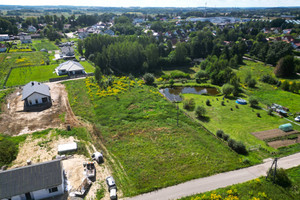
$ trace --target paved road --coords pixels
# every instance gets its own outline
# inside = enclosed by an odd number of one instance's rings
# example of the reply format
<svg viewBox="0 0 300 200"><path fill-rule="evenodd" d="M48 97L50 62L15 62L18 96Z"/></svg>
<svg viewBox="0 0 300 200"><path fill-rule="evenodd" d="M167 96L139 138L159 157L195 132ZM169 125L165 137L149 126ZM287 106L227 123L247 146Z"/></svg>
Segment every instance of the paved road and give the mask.
<svg viewBox="0 0 300 200"><path fill-rule="evenodd" d="M130 198L130 200L158 200L177 199L182 197L213 190L219 188L225 187L231 185L248 181L256 178L261 176L265 176L273 161L269 159L265 163L250 167L228 172L215 175L208 177L197 179L180 184L173 186L161 189L153 192L147 193L134 197ZM294 167L300 165L300 153L278 159L278 167L286 169Z"/></svg>

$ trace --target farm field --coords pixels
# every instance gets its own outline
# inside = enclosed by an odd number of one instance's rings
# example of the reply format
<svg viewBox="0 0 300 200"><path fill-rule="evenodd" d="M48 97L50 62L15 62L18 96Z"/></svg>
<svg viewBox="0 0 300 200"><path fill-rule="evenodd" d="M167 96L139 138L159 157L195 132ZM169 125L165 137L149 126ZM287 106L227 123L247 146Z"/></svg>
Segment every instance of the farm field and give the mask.
<svg viewBox="0 0 300 200"><path fill-rule="evenodd" d="M37 52L33 52L29 53L8 53L0 54L0 85L2 86L7 75L11 67L15 67L30 66L40 65L44 64L46 59L47 59L46 54L47 53Z"/></svg>
<svg viewBox="0 0 300 200"><path fill-rule="evenodd" d="M40 51L42 49L47 49L48 51L55 50L59 50L59 48L54 44L55 43L48 40L44 39L40 40L33 40L32 46L33 45L36 49L36 51Z"/></svg>
<svg viewBox="0 0 300 200"><path fill-rule="evenodd" d="M150 191L182 182L192 179L211 175L217 173L234 169L246 166L239 155L232 151L221 141L201 128L197 124L180 112L179 115L179 127L176 126L176 108L162 97L156 88L143 85L141 81L131 81L127 78L114 78L113 84L106 90L98 90L92 78L87 78L89 79L64 82L68 91L70 104L75 114L80 117L93 123L98 131L98 136L101 140L115 161L110 161L114 169L114 175L125 196L130 196ZM108 81L105 77L103 81Z"/></svg>
<svg viewBox="0 0 300 200"><path fill-rule="evenodd" d="M54 71L57 66L58 65L43 65L41 66L36 66L28 67L16 68L12 69L11 73L7 81L6 86L8 87L20 85L24 85L31 81L36 81L40 82L47 81L51 78L55 78L59 77Z"/></svg>
<svg viewBox="0 0 300 200"><path fill-rule="evenodd" d="M269 199L280 200L278 199L291 200L299 200L300 198L299 194L300 180L300 175L299 177L300 170L300 166L294 168L286 170L288 176L292 183L292 186L288 188L285 188L278 185L274 184L270 181L267 181L264 176L244 183L222 188L212 191L183 198L180 200L195 200L218 199L235 199L246 200Z"/></svg>
<svg viewBox="0 0 300 200"><path fill-rule="evenodd" d="M247 105L238 105L235 100L227 99L224 100L226 106L221 106L222 96L212 96L189 94L182 94L186 99L193 98L195 99L196 106L200 105L204 106L207 111L206 118L200 122L208 129L215 134L217 130L222 130L232 138L238 141L242 141L248 148L259 145L264 149L270 152L277 151L269 146L263 141L258 139L250 133L254 132L263 131L271 129L276 129L282 124L288 123L289 122L275 115L269 116L265 110L259 109L254 109ZM271 156L263 152L258 151L256 152L250 153L250 158L253 162L257 162L265 156ZM197 119L194 112L185 111L195 119ZM211 106L207 106L206 103L207 99L211 102ZM300 130L300 127L294 125L295 130ZM260 113L261 117L257 117L256 113ZM183 108L183 104L179 103L180 108ZM264 105L260 105L261 107L265 107ZM243 98L247 100L247 98Z"/></svg>

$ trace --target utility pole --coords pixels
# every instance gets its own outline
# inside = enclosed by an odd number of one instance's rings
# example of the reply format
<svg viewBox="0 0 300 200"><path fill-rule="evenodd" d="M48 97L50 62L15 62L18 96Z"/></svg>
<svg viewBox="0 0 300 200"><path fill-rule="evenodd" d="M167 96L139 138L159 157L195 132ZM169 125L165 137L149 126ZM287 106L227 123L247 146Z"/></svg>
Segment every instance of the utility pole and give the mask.
<svg viewBox="0 0 300 200"><path fill-rule="evenodd" d="M266 177L266 180L268 178L272 170L274 164L273 178L273 182L275 182L275 178L277 169L277 164L278 158L275 158L268 173Z"/></svg>

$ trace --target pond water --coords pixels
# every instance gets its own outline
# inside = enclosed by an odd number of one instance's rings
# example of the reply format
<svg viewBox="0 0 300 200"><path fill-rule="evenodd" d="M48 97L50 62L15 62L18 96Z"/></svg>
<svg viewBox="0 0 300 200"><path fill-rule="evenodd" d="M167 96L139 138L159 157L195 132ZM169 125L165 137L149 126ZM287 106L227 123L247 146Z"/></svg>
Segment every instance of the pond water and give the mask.
<svg viewBox="0 0 300 200"><path fill-rule="evenodd" d="M206 87L208 88L202 87L175 87L173 88L168 88L160 89L160 92L167 98L171 101L181 101L182 99L180 96L180 94L197 94L202 95L200 94L216 95L219 93L217 89L218 88L212 88Z"/></svg>

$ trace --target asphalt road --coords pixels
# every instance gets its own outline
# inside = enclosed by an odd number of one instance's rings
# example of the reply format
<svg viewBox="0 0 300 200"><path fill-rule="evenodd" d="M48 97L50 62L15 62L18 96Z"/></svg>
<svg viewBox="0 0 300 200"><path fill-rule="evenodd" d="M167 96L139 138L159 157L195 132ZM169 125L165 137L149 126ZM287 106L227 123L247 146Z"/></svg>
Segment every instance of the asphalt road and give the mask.
<svg viewBox="0 0 300 200"><path fill-rule="evenodd" d="M208 177L193 180L180 184L155 191L130 198L130 200L158 200L177 199L182 197L213 190L231 185L245 182L267 174L267 170L271 167L273 160L269 159L265 163L250 167L228 172L215 175ZM278 167L286 169L298 166L300 165L300 152L289 156L278 159Z"/></svg>

